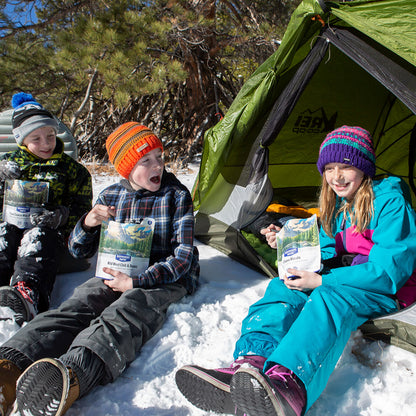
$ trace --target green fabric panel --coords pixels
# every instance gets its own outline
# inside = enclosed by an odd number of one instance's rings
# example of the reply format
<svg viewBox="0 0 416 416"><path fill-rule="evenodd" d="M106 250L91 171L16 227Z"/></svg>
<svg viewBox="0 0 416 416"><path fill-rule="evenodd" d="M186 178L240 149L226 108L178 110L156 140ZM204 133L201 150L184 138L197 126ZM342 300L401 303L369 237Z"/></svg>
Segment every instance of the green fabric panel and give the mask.
<svg viewBox="0 0 416 416"><path fill-rule="evenodd" d="M331 11L334 15L350 25L386 47L413 65L416 65L416 51L415 47L416 43L416 0L385 0L383 1L356 1L340 4L339 8L333 7Z"/></svg>
<svg viewBox="0 0 416 416"><path fill-rule="evenodd" d="M310 20L314 15L322 12L318 0L304 0L293 15L279 49L258 68L243 86L224 118L215 126L207 131L204 138L204 146L199 173L194 186L193 195L195 209L199 209L200 205L207 197L207 193L228 160L229 154L236 151L233 149L241 148L241 154L232 155L233 159L244 160L244 155L248 155L248 150L259 133L262 126L261 120L265 119L279 93L285 85L279 85L279 76L289 69L292 65L293 55L302 51L303 55L298 58L297 62L304 57L308 50L310 38L320 32L321 24L317 21ZM300 47L307 44L303 51Z"/></svg>
<svg viewBox="0 0 416 416"><path fill-rule="evenodd" d="M233 184L225 180L221 173L212 184L207 193L207 197L205 202L200 208L199 212L206 214L212 214L219 211L224 205L233 189ZM231 172L234 174L239 174L235 169Z"/></svg>
<svg viewBox="0 0 416 416"><path fill-rule="evenodd" d="M242 234L248 242L256 251L261 257L265 259L270 266L276 269L276 277L277 275L277 254L276 249L272 249L271 247L264 243L254 235L248 232L242 231Z"/></svg>
<svg viewBox="0 0 416 416"><path fill-rule="evenodd" d="M259 67L244 85L223 119L206 133L199 174L193 190L196 210L208 198L207 193L220 173L231 183L238 177L242 166L275 100L296 68L297 64L306 56L321 28L321 22L311 19L318 14L331 25L353 26L411 63L416 64L416 27L415 0L354 1L342 3L328 2L330 13L324 14L317 0L304 0L294 12L279 49ZM324 61L305 95L308 99L300 100L285 129L280 135L285 141L271 151L273 163L286 163L273 158L277 152L292 164L293 154L301 149L302 163L314 165L322 134L309 132L302 138L300 134L286 135L288 129L308 124L306 111L310 111L311 123L318 123L320 118L327 117L327 122L361 125L373 132L379 130L385 107L394 101L372 78L345 57L340 57L336 49L332 47L329 56ZM405 175L405 163L399 152L394 158L401 163L394 168L401 175ZM391 163L380 169L391 172ZM294 146L292 139L306 142Z"/></svg>
<svg viewBox="0 0 416 416"><path fill-rule="evenodd" d="M404 349L411 352L416 353L416 324L413 325L392 319L387 318L368 321L359 328L362 332L364 337L373 340L380 340L384 342Z"/></svg>
<svg viewBox="0 0 416 416"><path fill-rule="evenodd" d="M408 173L408 160L410 132L416 122L416 118L411 112L380 84L357 65L333 47L304 92L279 135L269 150L269 176L274 188L312 186L320 184L320 176L316 169L316 163L320 145L326 133L343 124L360 125L373 133L377 159L377 174L387 173L406 177ZM345 82L352 78L355 82Z"/></svg>
<svg viewBox="0 0 416 416"><path fill-rule="evenodd" d="M198 212L196 215L195 238L204 243L213 247L237 261L249 267L265 274L270 277L275 277L277 274L276 270L269 265L256 251L249 243L239 231L207 215Z"/></svg>

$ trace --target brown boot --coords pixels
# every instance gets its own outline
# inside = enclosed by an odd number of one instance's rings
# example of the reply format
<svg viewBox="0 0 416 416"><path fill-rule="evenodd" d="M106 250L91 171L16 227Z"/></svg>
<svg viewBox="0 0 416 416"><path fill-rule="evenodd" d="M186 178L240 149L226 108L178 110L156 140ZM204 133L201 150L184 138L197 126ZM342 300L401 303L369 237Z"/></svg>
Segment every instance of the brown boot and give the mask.
<svg viewBox="0 0 416 416"><path fill-rule="evenodd" d="M8 412L12 406L16 396L16 382L22 372L14 363L9 360L5 359L0 359L0 416L5 416Z"/></svg>
<svg viewBox="0 0 416 416"><path fill-rule="evenodd" d="M68 368L70 383L69 389L66 400L65 405L61 414L65 414L66 412L79 397L80 393L80 389L79 382L78 378L74 371L70 368Z"/></svg>
<svg viewBox="0 0 416 416"><path fill-rule="evenodd" d="M22 414L30 414L35 416L47 414L50 416L62 416L67 411L79 396L80 391L78 379L72 369L67 368L60 360L49 358L45 358L35 362L24 372L18 380L16 390L16 399L15 406L13 410Z"/></svg>

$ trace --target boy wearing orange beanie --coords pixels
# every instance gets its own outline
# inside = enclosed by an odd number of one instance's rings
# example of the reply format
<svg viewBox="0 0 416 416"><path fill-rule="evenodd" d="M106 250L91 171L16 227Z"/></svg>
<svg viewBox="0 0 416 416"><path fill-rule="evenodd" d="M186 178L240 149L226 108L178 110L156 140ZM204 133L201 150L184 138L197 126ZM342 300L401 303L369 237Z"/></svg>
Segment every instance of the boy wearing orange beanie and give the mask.
<svg viewBox="0 0 416 416"><path fill-rule="evenodd" d="M106 144L109 160L124 179L102 191L91 211L80 219L70 236L69 247L74 257L86 258L94 255L98 247L102 222L110 219L119 223L134 223L146 218L154 219L154 231L148 268L131 277L121 271L106 267L102 270L108 278L102 279L94 277L77 288L72 296L57 309L38 316L0 347L0 383L24 371L17 382L16 391L15 410L23 414L38 414L63 415L76 399L85 395L95 386L114 381L134 359L144 343L150 339L162 326L169 305L196 290L199 274L198 251L193 244L194 224L192 199L188 190L173 174L164 170L162 141L150 130L134 121L119 126L108 138ZM2 405L4 414L11 405L10 400ZM2 387L9 392L10 387L5 383Z"/></svg>

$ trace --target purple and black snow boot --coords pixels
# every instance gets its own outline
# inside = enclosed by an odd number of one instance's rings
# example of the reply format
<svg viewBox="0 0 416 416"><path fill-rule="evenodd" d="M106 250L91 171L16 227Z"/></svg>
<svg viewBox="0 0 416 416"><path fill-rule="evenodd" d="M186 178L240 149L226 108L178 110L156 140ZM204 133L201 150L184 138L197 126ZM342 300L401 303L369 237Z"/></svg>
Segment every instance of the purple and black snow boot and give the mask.
<svg viewBox="0 0 416 416"><path fill-rule="evenodd" d="M181 392L191 403L197 407L207 411L236 415L244 415L236 407L231 399L230 392L230 387L231 379L237 370L241 368L253 368L261 370L266 359L262 356L245 356L238 359L232 363L230 367L226 368L212 369L206 369L198 366L188 365L183 367L176 372L176 382L177 386Z"/></svg>
<svg viewBox="0 0 416 416"><path fill-rule="evenodd" d="M238 369L232 378L230 389L230 394L233 402L241 411L248 415L263 416L301 416L305 410L306 400L306 391L300 379L291 371L280 365L275 365L264 373L259 369L245 367Z"/></svg>

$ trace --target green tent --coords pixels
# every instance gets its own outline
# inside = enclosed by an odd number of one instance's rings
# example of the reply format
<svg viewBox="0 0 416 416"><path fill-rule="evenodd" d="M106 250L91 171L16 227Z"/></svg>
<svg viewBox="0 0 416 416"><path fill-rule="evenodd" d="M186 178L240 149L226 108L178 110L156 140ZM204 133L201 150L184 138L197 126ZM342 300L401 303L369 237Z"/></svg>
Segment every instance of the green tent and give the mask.
<svg viewBox="0 0 416 416"><path fill-rule="evenodd" d="M405 179L412 192L413 207L416 206L415 168L416 149L416 0L327 1L321 0L304 0L294 12L279 49L263 63L244 85L224 118L206 133L200 169L193 191L196 213L196 236L200 241L213 246L239 261L272 277L277 275L275 260L276 254L250 232L250 228L273 202L306 208L317 205L317 194L321 179L316 167L319 146L328 132L341 125L356 125L364 127L372 133L377 157L376 175L396 175ZM386 341L416 353L416 304L398 313L370 321L361 327L365 336Z"/></svg>
<svg viewBox="0 0 416 416"><path fill-rule="evenodd" d="M357 125L365 128L373 134L377 158L377 175L397 175L404 178L412 190L413 206L416 206L415 178L416 126L416 0L400 0L342 1L304 0L294 12L279 49L257 69L244 85L225 116L218 124L206 132L200 169L193 191L196 213L196 236L200 241L213 246L241 262L264 272L272 278L277 272L273 259L266 260L271 254L245 229L274 201L308 208L317 204L317 193L321 179L316 167L319 146L326 134L335 128L344 125Z"/></svg>

